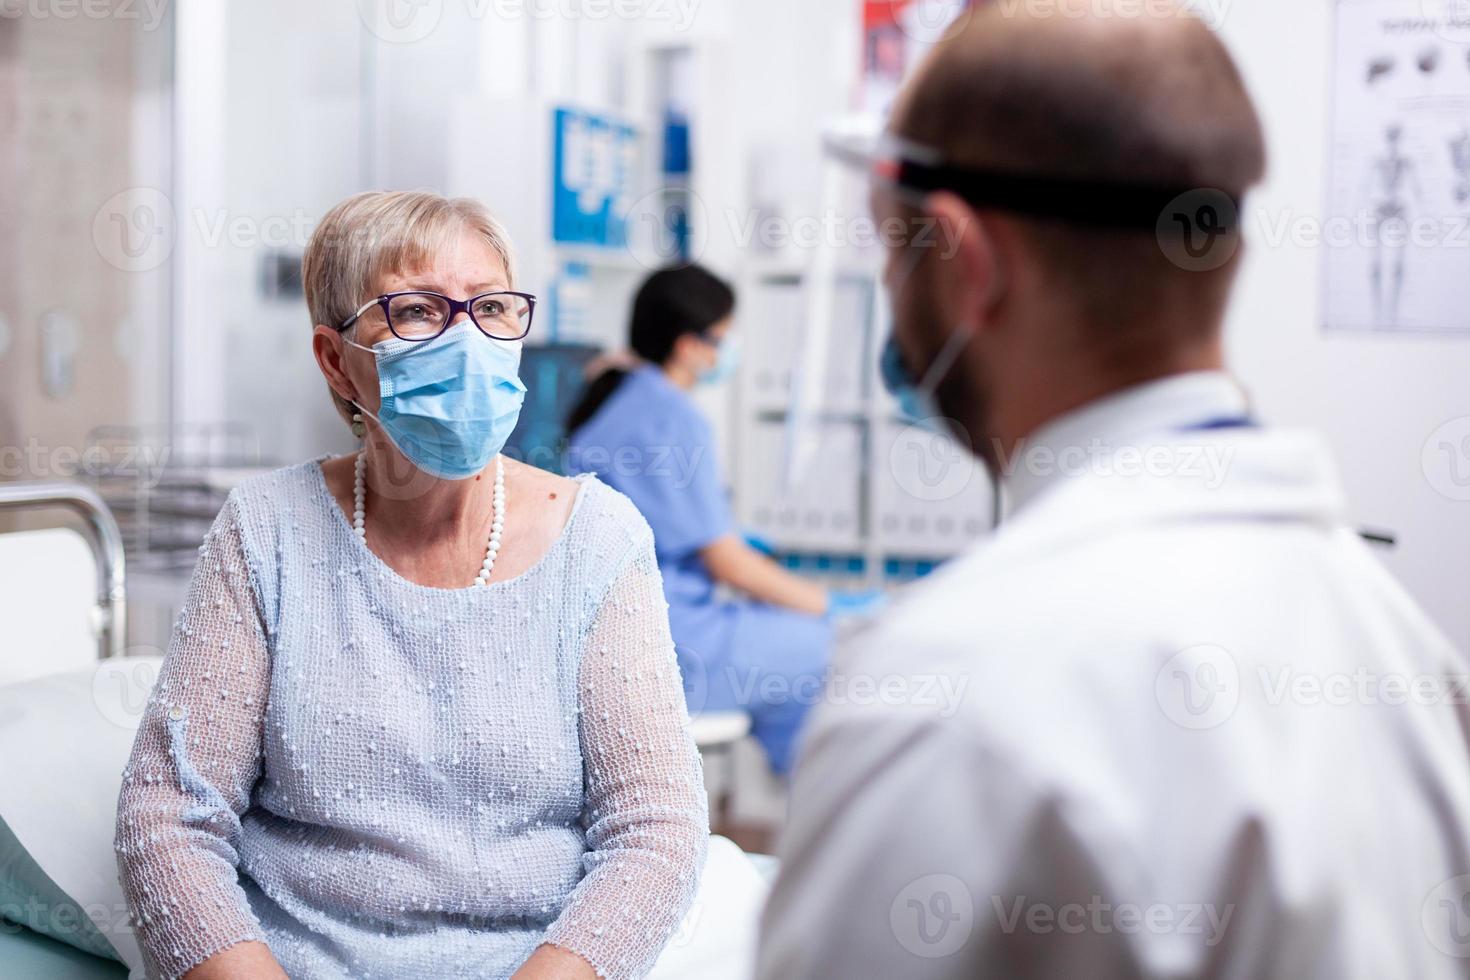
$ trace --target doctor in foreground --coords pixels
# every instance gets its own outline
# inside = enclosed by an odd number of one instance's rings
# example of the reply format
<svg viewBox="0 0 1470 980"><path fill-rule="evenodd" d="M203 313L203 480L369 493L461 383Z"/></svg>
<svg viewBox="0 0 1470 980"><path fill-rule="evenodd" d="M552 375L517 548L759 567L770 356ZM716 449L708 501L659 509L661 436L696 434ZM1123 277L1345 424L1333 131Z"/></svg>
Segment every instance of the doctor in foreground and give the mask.
<svg viewBox="0 0 1470 980"><path fill-rule="evenodd" d="M880 706L819 706L798 760L782 869L763 921L760 977L1010 978L1127 977L1437 978L1465 975L1470 941L1461 925L1470 875L1470 761L1463 661L1350 529L1325 445L1311 434L1263 429L1222 363L1221 326L1241 252L1229 205L1263 176L1261 125L1229 55L1206 27L1186 16L1100 18L1065 0L1052 18L985 9L936 50L899 102L873 194L877 218L939 219L943 243L892 248L887 275L896 313L895 373L1004 477L1013 514L997 535L903 595L877 625L839 651L831 670L900 694ZM969 680L956 704L923 696L940 675Z"/></svg>

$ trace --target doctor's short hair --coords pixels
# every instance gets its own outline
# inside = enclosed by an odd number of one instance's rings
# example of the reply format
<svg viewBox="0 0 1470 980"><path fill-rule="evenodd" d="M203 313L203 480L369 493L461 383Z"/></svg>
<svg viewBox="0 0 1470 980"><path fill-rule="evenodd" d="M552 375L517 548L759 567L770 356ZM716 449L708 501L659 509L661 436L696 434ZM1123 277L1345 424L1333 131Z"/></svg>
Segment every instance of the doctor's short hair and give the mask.
<svg viewBox="0 0 1470 980"><path fill-rule="evenodd" d="M506 231L483 204L470 198L449 198L425 191L371 191L355 195L332 207L314 230L302 262L303 287L313 324L337 328L376 295L383 277L432 262L436 256L453 247L465 230L481 237L501 259L506 269L508 289L516 289L514 253ZM343 417L350 420L353 408L333 391L332 400Z"/></svg>
<svg viewBox="0 0 1470 980"><path fill-rule="evenodd" d="M1265 139L1260 119L1235 62L1213 30L1185 9L1128 17L1088 16L1093 5L1083 0L1059 0L1046 11L1009 10L1005 4L982 5L930 55L895 107L892 126L897 136L934 149L951 164L1057 178L1223 191L1240 199L1265 177ZM1229 259L1214 269L1185 269L1169 260L1156 233L1090 227L1070 222L1008 215L1041 271L1077 309L1079 319L1103 345L1115 345L1120 356L1149 343L1148 327L1163 318L1183 323L1182 311L1192 309L1202 330L1217 324L1210 314L1224 310L1240 257L1237 220ZM1140 325L1131 338L1122 324Z"/></svg>

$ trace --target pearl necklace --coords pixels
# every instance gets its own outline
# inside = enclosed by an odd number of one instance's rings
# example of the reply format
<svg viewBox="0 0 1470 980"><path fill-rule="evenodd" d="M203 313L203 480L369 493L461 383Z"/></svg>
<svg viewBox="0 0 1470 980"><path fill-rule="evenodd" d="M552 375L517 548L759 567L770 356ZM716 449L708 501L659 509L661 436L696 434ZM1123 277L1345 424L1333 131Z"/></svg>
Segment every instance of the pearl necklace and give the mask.
<svg viewBox="0 0 1470 980"><path fill-rule="evenodd" d="M500 549L503 529L506 497L504 479L503 457L497 455L495 462L495 476L493 490L493 518L486 556L473 585L482 586L487 585ZM355 460L353 525L355 535L365 543L365 452L360 451Z"/></svg>

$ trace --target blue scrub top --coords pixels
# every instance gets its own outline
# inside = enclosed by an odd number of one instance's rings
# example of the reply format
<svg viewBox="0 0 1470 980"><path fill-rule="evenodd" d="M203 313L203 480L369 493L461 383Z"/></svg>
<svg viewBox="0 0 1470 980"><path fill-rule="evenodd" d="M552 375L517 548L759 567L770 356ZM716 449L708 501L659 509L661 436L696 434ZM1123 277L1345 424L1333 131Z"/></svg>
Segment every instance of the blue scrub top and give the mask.
<svg viewBox="0 0 1470 980"><path fill-rule="evenodd" d="M717 601L714 584L698 552L735 528L724 486L712 427L686 392L675 386L656 366L644 366L630 373L588 423L572 434L569 447L570 470L595 472L600 479L629 497L650 523L670 611L671 627L676 644L696 653L705 666L726 660L737 613L732 604Z"/></svg>
<svg viewBox="0 0 1470 980"><path fill-rule="evenodd" d="M586 424L571 436L568 461L571 471L590 471L632 500L651 525L689 710L693 713L739 709L751 714L753 735L763 744L775 772L789 772L802 719L821 691L833 633L827 617L811 616L757 602L721 600L699 552L715 540L736 530L724 488L712 428L688 394L670 382L658 368L649 366L631 373Z"/></svg>

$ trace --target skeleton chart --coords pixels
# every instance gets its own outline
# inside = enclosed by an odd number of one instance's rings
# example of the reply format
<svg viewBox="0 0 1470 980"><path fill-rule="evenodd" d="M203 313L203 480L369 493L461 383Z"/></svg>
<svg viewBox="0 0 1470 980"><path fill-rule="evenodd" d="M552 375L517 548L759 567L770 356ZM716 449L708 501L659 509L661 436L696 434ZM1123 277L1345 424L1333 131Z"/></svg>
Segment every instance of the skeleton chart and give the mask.
<svg viewBox="0 0 1470 980"><path fill-rule="evenodd" d="M1336 0L1331 135L1327 220L1322 227L1324 324L1328 330L1470 333L1470 0Z"/></svg>

